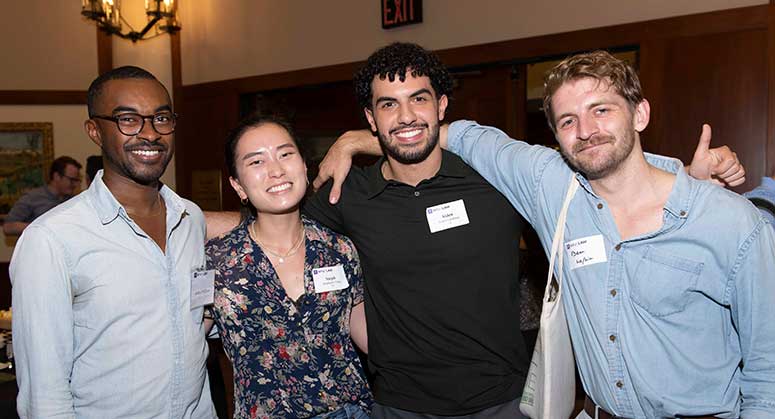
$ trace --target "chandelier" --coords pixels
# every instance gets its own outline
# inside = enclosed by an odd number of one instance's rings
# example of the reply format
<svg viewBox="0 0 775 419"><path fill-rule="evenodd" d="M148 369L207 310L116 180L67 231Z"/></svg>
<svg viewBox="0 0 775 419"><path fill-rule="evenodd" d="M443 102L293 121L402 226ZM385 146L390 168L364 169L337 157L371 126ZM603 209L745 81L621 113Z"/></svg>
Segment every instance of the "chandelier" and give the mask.
<svg viewBox="0 0 775 419"><path fill-rule="evenodd" d="M154 37L163 33L175 33L181 29L177 18L177 0L145 0L145 8L148 21L145 27L138 31L131 27L121 14L121 0L82 0L82 9L81 14L90 20L95 21L100 29L124 39L129 39L133 42ZM122 32L122 22L130 29L127 33ZM146 37L149 31L156 26L156 33Z"/></svg>

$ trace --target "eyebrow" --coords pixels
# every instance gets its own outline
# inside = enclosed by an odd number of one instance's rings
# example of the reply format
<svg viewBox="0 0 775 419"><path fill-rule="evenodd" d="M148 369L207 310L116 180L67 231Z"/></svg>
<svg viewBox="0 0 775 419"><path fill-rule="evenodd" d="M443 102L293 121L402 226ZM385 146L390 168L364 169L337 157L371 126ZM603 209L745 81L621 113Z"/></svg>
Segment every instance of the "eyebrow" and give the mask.
<svg viewBox="0 0 775 419"><path fill-rule="evenodd" d="M112 111L112 113L127 112L139 113L139 111L135 108L127 106L116 106ZM170 105L169 104L165 104L165 105L160 106L155 109L154 113L157 113L163 111L171 111L172 109Z"/></svg>
<svg viewBox="0 0 775 419"><path fill-rule="evenodd" d="M431 91L427 88L423 88L409 95L410 99L411 98L425 94L432 95ZM374 104L378 104L382 102L395 101L398 99L391 97L386 96L382 96L378 98Z"/></svg>
<svg viewBox="0 0 775 419"><path fill-rule="evenodd" d="M243 156L241 160L244 161L253 157L257 155L261 155L266 153L262 150L260 151L256 151L247 153ZM286 148L295 148L295 146L291 143L284 143L275 148L277 149L275 150L280 150Z"/></svg>
<svg viewBox="0 0 775 419"><path fill-rule="evenodd" d="M586 109L592 109L599 106L613 106L618 107L620 106L612 101L598 101L590 104L586 106ZM571 112L567 112L569 113L564 113L560 115L556 116L556 120L558 121L566 117L575 115L575 113Z"/></svg>

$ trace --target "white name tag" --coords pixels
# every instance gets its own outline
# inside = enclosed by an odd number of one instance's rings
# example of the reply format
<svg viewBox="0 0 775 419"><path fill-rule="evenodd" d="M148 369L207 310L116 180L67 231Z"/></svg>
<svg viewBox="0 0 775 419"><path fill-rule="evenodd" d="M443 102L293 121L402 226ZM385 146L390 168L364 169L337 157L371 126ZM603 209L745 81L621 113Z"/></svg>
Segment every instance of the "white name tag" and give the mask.
<svg viewBox="0 0 775 419"><path fill-rule="evenodd" d="M602 235L594 235L566 242L565 247L567 258L571 270L590 265L605 262L607 261L607 257L604 244L604 240Z"/></svg>
<svg viewBox="0 0 775 419"><path fill-rule="evenodd" d="M465 207L464 201L462 199L426 208L426 215L431 234L433 233L464 225L469 224L469 219Z"/></svg>
<svg viewBox="0 0 775 419"><path fill-rule="evenodd" d="M316 293L326 292L339 290L347 288L349 285L342 265L336 265L336 266L317 268L312 270L314 284Z"/></svg>
<svg viewBox="0 0 775 419"><path fill-rule="evenodd" d="M197 270L192 273L190 302L192 310L199 307L212 304L214 299L214 270Z"/></svg>

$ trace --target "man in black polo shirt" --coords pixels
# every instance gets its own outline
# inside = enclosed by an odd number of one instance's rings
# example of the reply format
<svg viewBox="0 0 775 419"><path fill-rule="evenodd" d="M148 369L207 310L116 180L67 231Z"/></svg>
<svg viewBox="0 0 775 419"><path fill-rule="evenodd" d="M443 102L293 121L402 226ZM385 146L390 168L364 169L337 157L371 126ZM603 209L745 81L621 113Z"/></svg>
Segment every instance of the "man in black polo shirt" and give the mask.
<svg viewBox="0 0 775 419"><path fill-rule="evenodd" d="M349 236L357 247L364 272L370 372L374 374L373 391L377 402L371 418L432 418L436 416L476 419L521 418L518 403L529 365L531 350L526 348L519 328L519 239L525 222L506 199L458 157L439 148L439 128L452 88L452 77L435 55L413 44L397 43L376 51L356 76L356 90L372 130L378 132L386 156L371 167L351 170L342 188L341 198L334 205L327 201L332 185L327 183L305 205L304 212L330 228ZM209 238L230 230L239 222L237 213L206 213Z"/></svg>
<svg viewBox="0 0 775 419"><path fill-rule="evenodd" d="M459 158L440 149L438 144L439 128L452 88L451 76L436 56L414 44L393 44L374 53L356 76L356 90L372 130L377 132L386 157L370 167L352 170L343 186L341 198L335 205L326 201L332 185L326 184L305 206L306 213L331 228L350 236L359 251L366 280L366 310L369 339L369 364L375 378L373 389L377 403L372 418L411 418L462 415L467 418L520 418L518 404L530 359L519 328L518 243L524 222L507 200Z"/></svg>

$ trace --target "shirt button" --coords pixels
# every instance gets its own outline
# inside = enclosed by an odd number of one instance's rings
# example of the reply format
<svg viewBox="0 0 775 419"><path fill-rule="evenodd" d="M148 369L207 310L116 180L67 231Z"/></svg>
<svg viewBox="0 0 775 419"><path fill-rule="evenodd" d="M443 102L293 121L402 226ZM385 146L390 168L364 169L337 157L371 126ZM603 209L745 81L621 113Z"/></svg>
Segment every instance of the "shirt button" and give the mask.
<svg viewBox="0 0 775 419"><path fill-rule="evenodd" d="M617 381L615 384L617 388L623 388L624 384L622 381Z"/></svg>
<svg viewBox="0 0 775 419"><path fill-rule="evenodd" d="M680 216L684 216L686 215L686 211L680 211Z"/></svg>
<svg viewBox="0 0 775 419"><path fill-rule="evenodd" d="M615 247L615 250L618 251L621 249L621 244L617 244Z"/></svg>
<svg viewBox="0 0 775 419"><path fill-rule="evenodd" d="M418 191L414 191L414 196L416 197L420 195L420 192Z"/></svg>
<svg viewBox="0 0 775 419"><path fill-rule="evenodd" d="M612 335L609 336L609 340L612 342L615 342L616 340L616 336L612 334Z"/></svg>
<svg viewBox="0 0 775 419"><path fill-rule="evenodd" d="M603 209L603 205L602 203L598 203L597 206L598 209Z"/></svg>
<svg viewBox="0 0 775 419"><path fill-rule="evenodd" d="M617 293L616 289L611 289L610 291L610 295L613 297L614 297L618 294Z"/></svg>

